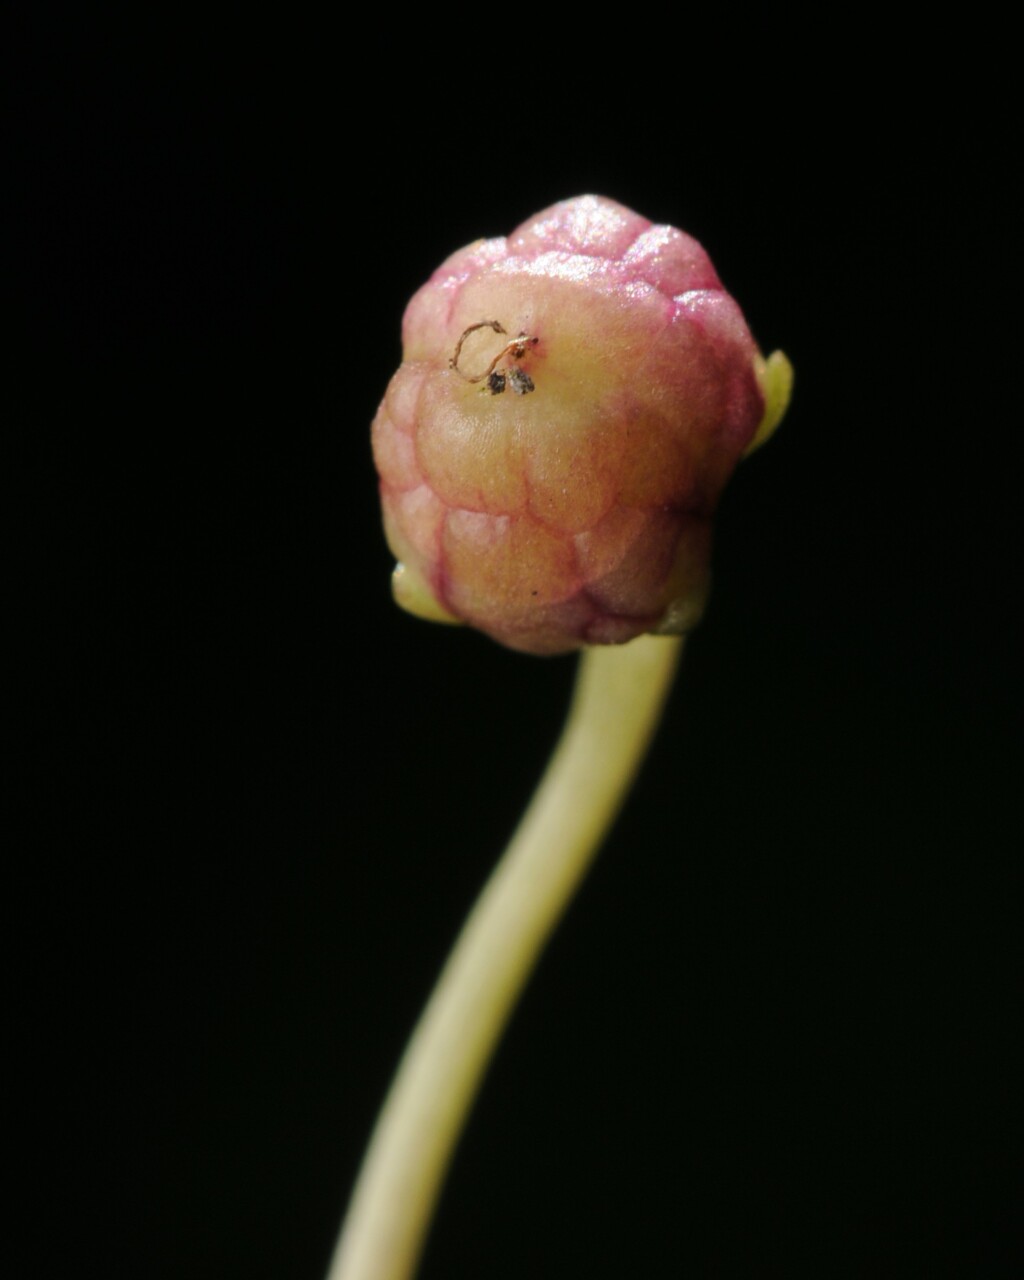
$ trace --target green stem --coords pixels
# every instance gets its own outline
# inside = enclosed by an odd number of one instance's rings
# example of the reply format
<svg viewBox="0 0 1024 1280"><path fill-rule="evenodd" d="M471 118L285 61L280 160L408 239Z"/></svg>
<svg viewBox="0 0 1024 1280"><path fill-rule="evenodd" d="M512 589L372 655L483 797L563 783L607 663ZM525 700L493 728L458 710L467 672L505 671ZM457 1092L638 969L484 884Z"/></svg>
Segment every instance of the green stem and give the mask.
<svg viewBox="0 0 1024 1280"><path fill-rule="evenodd" d="M417 1265L449 1162L492 1053L536 961L577 888L629 790L656 727L683 647L679 639L642 637L623 647L596 647L583 652L568 721L547 770L508 847L467 920L407 1048L369 1146L327 1280L408 1280Z"/></svg>

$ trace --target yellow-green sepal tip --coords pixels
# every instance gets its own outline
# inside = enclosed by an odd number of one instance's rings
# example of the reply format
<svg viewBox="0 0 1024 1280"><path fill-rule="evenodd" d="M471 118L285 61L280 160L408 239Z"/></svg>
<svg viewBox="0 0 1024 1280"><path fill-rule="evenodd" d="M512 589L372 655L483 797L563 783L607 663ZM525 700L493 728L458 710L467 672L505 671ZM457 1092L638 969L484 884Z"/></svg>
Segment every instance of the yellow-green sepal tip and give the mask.
<svg viewBox="0 0 1024 1280"><path fill-rule="evenodd" d="M783 352L775 351L767 359L759 358L754 369L764 397L764 413L760 424L744 455L748 455L769 439L783 418L791 398L794 374L793 366Z"/></svg>
<svg viewBox="0 0 1024 1280"><path fill-rule="evenodd" d="M438 602L426 581L417 571L399 561L392 574L392 591L395 602L408 613L426 620L450 624L461 625L461 620L453 615Z"/></svg>

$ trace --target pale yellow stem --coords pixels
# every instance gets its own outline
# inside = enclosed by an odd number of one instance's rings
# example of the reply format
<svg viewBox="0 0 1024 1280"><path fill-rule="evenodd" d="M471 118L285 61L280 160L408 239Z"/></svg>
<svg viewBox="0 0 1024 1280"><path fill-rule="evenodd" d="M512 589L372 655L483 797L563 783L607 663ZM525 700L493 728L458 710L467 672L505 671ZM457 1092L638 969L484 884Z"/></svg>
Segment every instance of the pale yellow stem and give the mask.
<svg viewBox="0 0 1024 1280"><path fill-rule="evenodd" d="M448 1164L495 1046L540 953L577 888L629 790L659 719L682 649L679 638L642 637L623 647L596 647L583 653L568 721L545 774L508 847L467 920L407 1048L371 1140L327 1280L408 1280L417 1265Z"/></svg>

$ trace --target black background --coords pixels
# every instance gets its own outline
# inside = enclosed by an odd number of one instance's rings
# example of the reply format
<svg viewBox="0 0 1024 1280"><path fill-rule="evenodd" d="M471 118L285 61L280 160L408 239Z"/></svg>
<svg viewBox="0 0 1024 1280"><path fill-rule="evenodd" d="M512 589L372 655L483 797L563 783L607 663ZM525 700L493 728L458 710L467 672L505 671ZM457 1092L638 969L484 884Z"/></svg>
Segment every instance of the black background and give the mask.
<svg viewBox="0 0 1024 1280"><path fill-rule="evenodd" d="M701 239L765 350L784 347L798 372L794 405L773 443L740 469L719 512L715 590L643 779L517 1012L459 1152L423 1266L422 1277L672 1276L1017 1274L1019 1011L1019 640L1010 633L1021 578L1011 457L1019 427L1019 323L1009 308L1009 181L995 32L897 33L880 20L728 14L717 28L684 11L571 16L504 9L352 17L293 7L266 17L226 7L195 19L149 6L135 18L13 16L5 43L7 226L0 249L15 329L2 399L13 508L11 629L26 648L8 682L30 705L11 760L30 769L26 830L7 856L14 1114L33 1134L14 1159L20 1189L46 1212L11 1274L53 1277L75 1256L108 1276L321 1280L371 1121L405 1037L450 942L538 776L569 699L574 661L519 657L478 636L408 619L391 604L367 427L399 356L404 302L448 252L481 235L503 234L553 200L596 190Z"/></svg>

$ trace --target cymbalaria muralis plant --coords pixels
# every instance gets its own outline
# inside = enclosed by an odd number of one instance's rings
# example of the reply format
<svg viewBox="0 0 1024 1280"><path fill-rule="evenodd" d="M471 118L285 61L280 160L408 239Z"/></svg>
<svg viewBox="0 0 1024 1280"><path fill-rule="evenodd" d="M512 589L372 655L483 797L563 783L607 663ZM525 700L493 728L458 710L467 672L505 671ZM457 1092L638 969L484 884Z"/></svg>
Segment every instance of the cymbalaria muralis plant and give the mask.
<svg viewBox="0 0 1024 1280"><path fill-rule="evenodd" d="M476 242L450 256L410 301L403 322L403 362L388 388L372 428L386 536L397 561L392 590L400 606L429 620L469 624L509 647L537 655L582 650L576 691L562 739L515 835L467 922L410 1043L372 1138L328 1280L405 1280L416 1267L445 1170L493 1049L531 970L620 806L656 726L681 653L682 636L699 620L707 597L712 518L723 488L739 459L770 436L787 406L793 373L780 351L765 359L700 244L676 228L655 225L611 200L587 195L546 209L506 237Z"/></svg>

